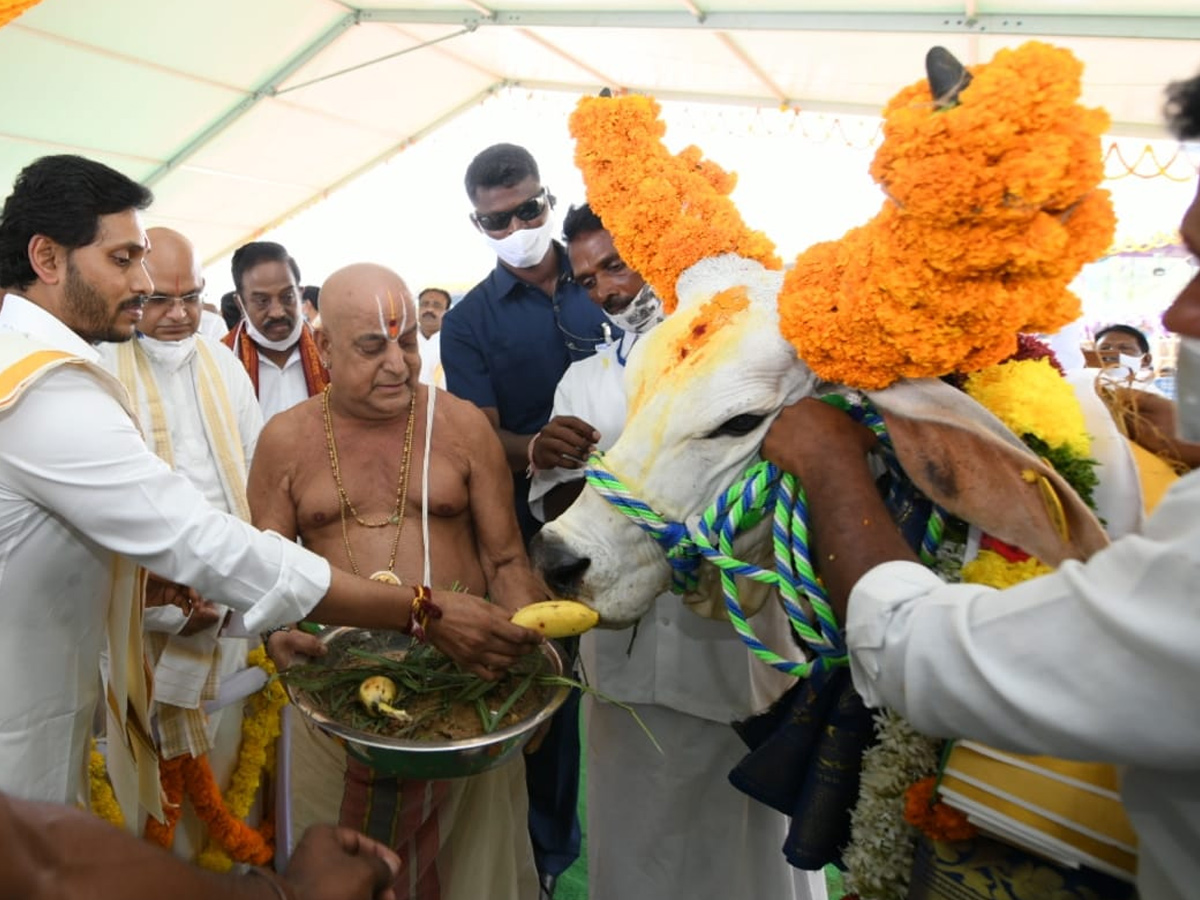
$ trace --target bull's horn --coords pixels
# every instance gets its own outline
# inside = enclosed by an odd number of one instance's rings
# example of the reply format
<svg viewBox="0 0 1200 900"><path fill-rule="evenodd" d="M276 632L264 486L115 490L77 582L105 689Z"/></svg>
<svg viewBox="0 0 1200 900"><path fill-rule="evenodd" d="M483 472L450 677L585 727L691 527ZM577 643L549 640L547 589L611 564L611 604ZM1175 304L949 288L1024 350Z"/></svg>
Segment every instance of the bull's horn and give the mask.
<svg viewBox="0 0 1200 900"><path fill-rule="evenodd" d="M961 63L947 50L940 46L935 46L927 53L926 60L927 78L936 104L943 109L957 105L959 93L971 82L971 75Z"/></svg>

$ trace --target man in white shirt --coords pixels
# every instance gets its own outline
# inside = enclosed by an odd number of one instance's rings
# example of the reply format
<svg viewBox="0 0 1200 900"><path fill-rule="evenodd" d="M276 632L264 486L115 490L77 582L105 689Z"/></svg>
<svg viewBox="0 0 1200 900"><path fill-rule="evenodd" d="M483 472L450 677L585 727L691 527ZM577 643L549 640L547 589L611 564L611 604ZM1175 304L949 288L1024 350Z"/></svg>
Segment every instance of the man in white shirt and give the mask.
<svg viewBox="0 0 1200 900"><path fill-rule="evenodd" d="M234 351L249 375L262 409L264 422L275 414L320 393L328 383L328 374L321 364L312 329L300 312L301 295L299 267L283 246L277 243L261 241L243 245L233 254L231 266L238 301L244 317L223 340Z"/></svg>
<svg viewBox="0 0 1200 900"><path fill-rule="evenodd" d="M276 534L265 533L213 507L198 489L149 451L139 432L124 388L98 365L93 342L129 340L141 319L144 299L154 289L143 265L149 245L138 214L153 199L146 189L104 165L72 155L39 159L21 172L0 214L0 287L7 291L0 312L0 671L8 688L0 696L0 789L19 797L65 803L86 803L88 743L100 690L100 652L109 653L104 688L110 775L126 824L136 829L140 807L162 816L156 764L148 735L149 682L142 665L141 566L243 613L250 632L312 616L322 622L404 630L409 624L408 594L397 603L397 587L354 577ZM428 630L431 641L485 677L534 647L538 638L477 597L435 591L443 616Z"/></svg>
<svg viewBox="0 0 1200 900"><path fill-rule="evenodd" d="M633 706L665 750L660 755L624 708L589 699L587 703L588 895L595 900L657 900L664 897L825 897L824 874L794 871L779 850L787 834L787 818L735 789L724 776L746 755L746 747L729 724L764 707L791 684L791 678L774 673L751 655L728 622L704 619L687 610L678 597L667 592L633 632L592 631L581 637L580 654L591 685L607 696ZM571 365L557 386L551 420L529 443L534 478L529 493L531 511L545 522L556 517L577 497L583 484L583 463L593 448L606 449L618 439L626 421L625 363L638 338L663 320L662 303L647 283L623 262L599 217L586 205L570 210L563 223L564 241L574 280L624 333L618 341L599 348L593 356ZM698 860L719 858L721 866L696 865Z"/></svg>
<svg viewBox="0 0 1200 900"><path fill-rule="evenodd" d="M767 436L763 455L799 476L808 494L815 557L824 561L821 574L846 630L854 683L867 705L891 707L929 735L977 739L1002 749L1124 764L1123 802L1139 837L1139 895L1164 900L1195 896L1200 880L1200 724L1193 693L1200 676L1200 473L1192 471L1175 482L1140 534L1123 537L1084 562L1068 561L1052 574L1000 591L972 584L946 584L919 564L895 530L873 485L865 459L874 439L837 409L810 398L784 411ZM1186 286L1164 318L1164 325L1181 335L1179 397L1181 434L1200 434L1200 276ZM1200 137L1200 77L1171 88L1176 133L1182 138ZM1184 243L1200 256L1200 192L1180 226Z"/></svg>
<svg viewBox="0 0 1200 900"><path fill-rule="evenodd" d="M451 295L442 288L430 287L421 291L418 296L418 346L421 359L420 383L430 386L445 389L445 375L441 364L440 333L443 315L449 310L451 303Z"/></svg>
<svg viewBox="0 0 1200 900"><path fill-rule="evenodd" d="M102 365L126 386L152 451L204 493L214 507L249 520L244 481L262 426L262 414L245 370L220 343L199 334L203 280L200 259L185 236L164 227L146 231L152 248L145 267L155 287L145 304L137 338L128 342L99 344ZM241 743L242 704L227 697L225 705L206 717L203 704L216 700L232 675L245 667L251 641L242 628L241 635L223 634L226 607L201 601L188 617L174 604L147 608L144 619L155 671L160 758L208 755L218 786L227 791ZM188 807L175 830L175 852L189 860L203 845L205 827ZM230 621L240 626L240 615Z"/></svg>

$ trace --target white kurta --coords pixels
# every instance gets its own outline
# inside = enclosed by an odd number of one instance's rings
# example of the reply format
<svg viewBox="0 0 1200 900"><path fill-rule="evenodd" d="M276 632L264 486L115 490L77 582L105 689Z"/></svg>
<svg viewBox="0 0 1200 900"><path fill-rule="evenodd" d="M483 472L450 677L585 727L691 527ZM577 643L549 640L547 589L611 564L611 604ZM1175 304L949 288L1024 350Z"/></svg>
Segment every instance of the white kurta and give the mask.
<svg viewBox="0 0 1200 900"><path fill-rule="evenodd" d="M292 349L290 354L282 367L278 366L259 348L259 375L258 398L264 422L269 421L273 415L307 400L309 396L299 344L298 342Z"/></svg>
<svg viewBox="0 0 1200 900"><path fill-rule="evenodd" d="M165 343L148 337L139 339L161 399L175 470L186 477L219 510L236 514L229 501L201 407L198 385L202 371L195 344L203 342L216 366L235 418L242 453L248 466L264 421L251 382L242 365L224 345L198 334L192 339ZM242 704L236 703L210 714L207 732L214 745L208 758L221 791L227 790L241 745ZM221 683L244 667L253 642L245 637L227 637L206 631L187 640L205 642L205 648L214 647L217 655L216 674ZM202 824L188 805L176 831L174 850L181 857L190 860L201 847L205 832ZM187 620L176 606L147 609L144 621L147 630L177 635ZM101 366L119 376L118 344L99 344ZM152 419L147 391L139 389L133 399L138 418L148 426ZM244 487L247 470L240 471L240 487Z"/></svg>
<svg viewBox="0 0 1200 900"><path fill-rule="evenodd" d="M419 382L425 385L445 389L445 374L441 363L440 342L440 330L427 339L418 329L417 336L419 353L421 360L421 369L419 375Z"/></svg>
<svg viewBox="0 0 1200 900"><path fill-rule="evenodd" d="M85 369L66 365L46 374L0 417L0 675L7 687L0 695L0 790L28 799L75 803L85 796L88 741L99 688L99 660L104 641L113 552L123 554L166 578L194 586L201 594L245 612L250 631L304 618L330 587L329 563L277 535L261 533L239 520L215 510L198 490L149 451L131 418ZM42 344L95 362L98 353L48 312L11 293L0 308L0 329L23 334Z"/></svg>
<svg viewBox="0 0 1200 900"><path fill-rule="evenodd" d="M229 330L222 316L207 309L201 309L200 321L197 333L219 343Z"/></svg>
<svg viewBox="0 0 1200 900"><path fill-rule="evenodd" d="M1056 573L998 592L980 585L947 585L916 563L892 562L875 567L857 583L850 598L847 633L855 685L868 705L892 707L927 735L973 738L1005 750L1125 764L1122 798L1140 840L1138 885L1142 897L1164 900L1196 896L1200 875L1200 720L1194 693L1200 674L1200 472L1193 471L1174 484L1139 536L1124 537L1083 563L1065 562Z"/></svg>
<svg viewBox="0 0 1200 900"><path fill-rule="evenodd" d="M754 711L752 680L773 685L775 697L792 682L768 669L749 653L729 623L704 619L687 610L678 597L665 592L633 631L592 631L582 636L580 654L591 685L606 695L634 705L666 751L659 755L626 711L603 702L587 701L587 789L589 896L594 900L660 900L664 897L719 898L737 897L824 898L824 874L795 873L782 854L788 819L731 787L726 777L747 751L729 723ZM557 387L552 415L575 415L600 431L599 449L609 449L625 426L626 400L623 363L637 335L626 335L620 344L608 345L568 369ZM582 470L557 469L535 473L530 492L530 508L542 518L545 495L553 486L582 477ZM771 614L753 619L762 635L762 622L779 623Z"/></svg>

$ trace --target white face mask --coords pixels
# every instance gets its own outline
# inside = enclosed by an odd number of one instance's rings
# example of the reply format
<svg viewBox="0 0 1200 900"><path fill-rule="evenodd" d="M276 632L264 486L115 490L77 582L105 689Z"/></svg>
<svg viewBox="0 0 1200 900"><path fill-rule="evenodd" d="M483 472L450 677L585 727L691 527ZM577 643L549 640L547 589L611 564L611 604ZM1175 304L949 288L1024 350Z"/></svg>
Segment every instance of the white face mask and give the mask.
<svg viewBox="0 0 1200 900"><path fill-rule="evenodd" d="M1178 437L1182 440L1200 443L1200 338L1181 336L1176 365L1176 381L1177 425Z"/></svg>
<svg viewBox="0 0 1200 900"><path fill-rule="evenodd" d="M1142 355L1128 355L1121 352L1118 357L1118 366L1123 367L1136 376L1142 371L1145 366L1145 357Z"/></svg>
<svg viewBox="0 0 1200 900"><path fill-rule="evenodd" d="M295 322L291 333L285 338L281 340L270 340L256 328L243 310L243 320L246 331L255 342L261 346L274 351L279 352L291 349L299 339L305 322L304 318L297 309L295 316Z"/></svg>
<svg viewBox="0 0 1200 900"><path fill-rule="evenodd" d="M140 345L150 359L170 372L176 371L188 362L196 352L196 338L194 334L177 341L162 341L146 336L142 336Z"/></svg>
<svg viewBox="0 0 1200 900"><path fill-rule="evenodd" d="M662 301L653 290L649 283L645 283L631 302L619 313L604 313L612 323L627 333L644 334L665 319Z"/></svg>
<svg viewBox="0 0 1200 900"><path fill-rule="evenodd" d="M525 228L519 229L499 240L481 232L483 239L502 261L514 269L526 269L535 266L545 258L557 228L556 217L549 213L545 222L537 228Z"/></svg>

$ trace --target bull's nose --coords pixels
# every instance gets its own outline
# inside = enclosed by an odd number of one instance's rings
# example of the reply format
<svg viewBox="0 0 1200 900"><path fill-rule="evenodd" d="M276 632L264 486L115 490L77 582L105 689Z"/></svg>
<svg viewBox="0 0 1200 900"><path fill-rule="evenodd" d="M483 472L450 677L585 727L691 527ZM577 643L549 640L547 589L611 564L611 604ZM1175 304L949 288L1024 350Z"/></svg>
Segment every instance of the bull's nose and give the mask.
<svg viewBox="0 0 1200 900"><path fill-rule="evenodd" d="M542 574L551 590L558 596L567 598L576 596L579 590L580 580L590 565L590 558L574 556L558 539L539 533L530 544L530 555L534 566Z"/></svg>

